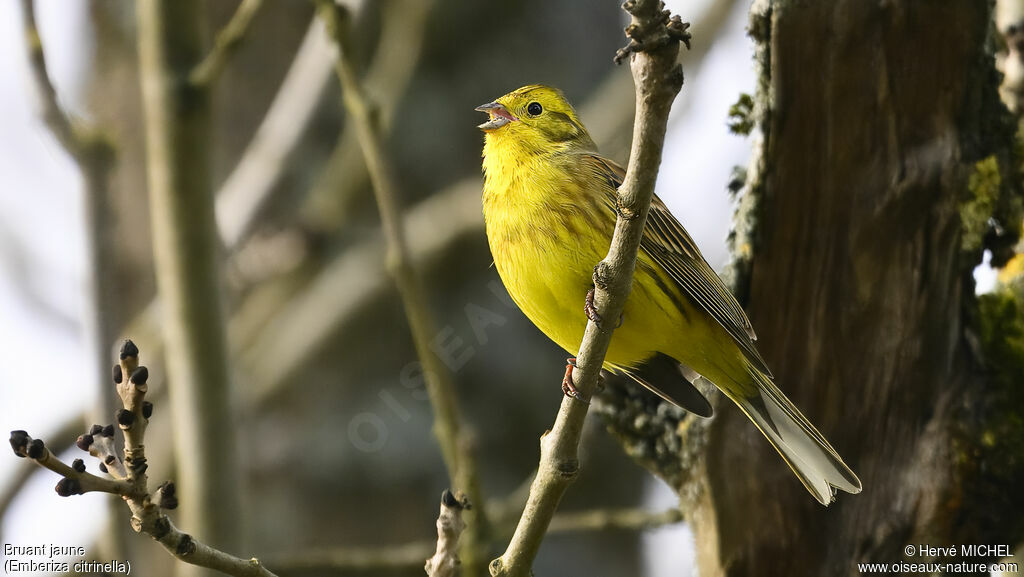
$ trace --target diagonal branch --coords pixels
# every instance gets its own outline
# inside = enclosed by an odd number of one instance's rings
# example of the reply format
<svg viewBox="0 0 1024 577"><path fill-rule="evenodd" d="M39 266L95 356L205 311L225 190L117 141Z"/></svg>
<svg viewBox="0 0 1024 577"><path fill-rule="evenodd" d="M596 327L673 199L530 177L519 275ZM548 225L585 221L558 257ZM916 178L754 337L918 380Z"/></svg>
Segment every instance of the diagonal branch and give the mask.
<svg viewBox="0 0 1024 577"><path fill-rule="evenodd" d="M319 21L313 19L296 55L271 105L243 154L216 194L216 217L222 242L230 252L236 251L256 226L258 218L274 200L273 193L292 169L293 159L301 155L301 144L317 116L325 90L331 80L332 64L330 44Z"/></svg>
<svg viewBox="0 0 1024 577"><path fill-rule="evenodd" d="M608 256L594 268L595 304L606 318L619 318L631 289L636 258L654 189L671 104L683 84L682 68L677 62L680 41L688 44L687 26L676 17L670 18L659 0L627 0L623 7L632 17L626 31L631 43L616 55L616 62L629 56L636 89L636 116L632 148L627 173L618 193L618 216ZM491 575L497 577L526 577L562 496L579 472L578 447L589 404L567 396L563 401L552 430L542 437L540 465L525 509L511 541L504 554L490 564ZM614 328L603 329L589 320L572 377L582 398L589 399L593 395Z"/></svg>
<svg viewBox="0 0 1024 577"><path fill-rule="evenodd" d="M374 95L375 121L379 131L385 138L392 133L398 108L417 69L423 47L423 40L436 0L398 0L383 3L380 9L381 29L372 61L368 63L362 82L365 93ZM367 170L357 140L356 131L351 123L346 123L326 165L307 194L300 212L303 222L315 230L339 230L356 213L354 206L362 197L357 193L364 189L368 180ZM359 15L353 8L353 17Z"/></svg>
<svg viewBox="0 0 1024 577"><path fill-rule="evenodd" d="M39 92L42 105L41 116L46 125L64 149L75 159L79 160L84 151L83 143L72 124L70 119L59 105L55 89L51 83L36 20L33 0L22 0L23 29L27 45L32 81Z"/></svg>
<svg viewBox="0 0 1024 577"><path fill-rule="evenodd" d="M371 108L349 56L350 29L348 12L330 0L317 0L318 13L338 48L336 71L341 87L344 106L355 128L377 203L387 247L387 267L400 293L418 357L422 365L427 390L436 418L433 426L452 485L466 494L470 503L483 503L475 460L471 456L471 443L462 428L454 382L450 373L430 347L437 329L415 270L397 199L399 195L389 158L385 154ZM488 526L483 509L474 513L463 550L467 574L481 573L485 562L481 549Z"/></svg>
<svg viewBox="0 0 1024 577"><path fill-rule="evenodd" d="M244 39L250 27L252 20L263 4L263 0L242 0L229 21L217 35L215 40L214 46L198 65L191 71L190 80L193 84L208 86L219 76L228 60L236 51Z"/></svg>
<svg viewBox="0 0 1024 577"><path fill-rule="evenodd" d="M387 267L399 290L410 326L417 353L424 368L429 393L437 415L434 431L438 438L450 479L455 481L458 469L457 437L460 423L454 388L447 370L441 364L430 348L431 337L437 331L412 264L411 254L397 202L397 189L389 159L385 154L372 118L372 112L348 56L348 13L329 0L321 0L317 6L332 38L339 44L336 71L341 85L345 109L356 126L360 144L371 179L380 214L382 226L387 245Z"/></svg>

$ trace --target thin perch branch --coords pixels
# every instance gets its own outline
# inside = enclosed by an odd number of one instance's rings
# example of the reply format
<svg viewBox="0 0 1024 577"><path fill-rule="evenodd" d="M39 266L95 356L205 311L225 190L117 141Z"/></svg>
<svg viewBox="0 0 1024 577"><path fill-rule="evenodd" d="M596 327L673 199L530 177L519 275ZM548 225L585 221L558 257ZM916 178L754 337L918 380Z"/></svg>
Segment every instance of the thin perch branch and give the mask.
<svg viewBox="0 0 1024 577"><path fill-rule="evenodd" d="M626 31L630 44L616 55L616 62L630 56L637 97L633 142L627 173L618 193L618 216L608 256L594 268L595 304L606 318L619 318L631 289L636 257L653 194L671 104L683 84L682 68L677 62L679 42L688 43L687 25L676 17L671 18L659 0L627 0L623 7L632 17ZM525 509L510 544L502 556L491 563L489 572L496 577L526 577L563 494L579 472L578 447L589 404L567 396L562 403L553 428L542 437L540 465ZM588 399L593 395L614 328L603 329L589 320L572 377L582 398Z"/></svg>
<svg viewBox="0 0 1024 577"><path fill-rule="evenodd" d="M252 20L263 4L263 0L242 0L229 21L217 35L214 46L206 56L192 71L190 75L190 81L194 84L208 86L219 76L228 60L236 51L244 39L250 27Z"/></svg>

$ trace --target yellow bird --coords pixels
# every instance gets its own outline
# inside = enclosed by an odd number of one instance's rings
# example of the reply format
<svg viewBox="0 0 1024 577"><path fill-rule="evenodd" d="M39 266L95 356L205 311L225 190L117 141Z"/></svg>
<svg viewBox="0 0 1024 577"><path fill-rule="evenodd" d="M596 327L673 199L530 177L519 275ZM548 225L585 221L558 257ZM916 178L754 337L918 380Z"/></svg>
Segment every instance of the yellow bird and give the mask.
<svg viewBox="0 0 1024 577"><path fill-rule="evenodd" d="M593 267L607 254L616 219L615 195L625 173L621 166L599 155L589 134L559 90L531 84L476 109L490 116L480 128L485 132L483 210L489 244L497 270L514 301L536 326L565 350L574 353L582 341L586 324L577 300L586 293L586 316L597 319L591 298ZM658 197L653 199L636 264L633 288L607 354L604 369L633 378L663 398L703 416L710 416L711 407L691 383L703 377L715 385L753 421L815 498L826 506L834 499L834 487L852 494L861 492L861 482L821 434L775 385L770 371L754 344L756 337L748 318L729 290L704 259L693 240ZM675 371L665 378L666 363Z"/></svg>

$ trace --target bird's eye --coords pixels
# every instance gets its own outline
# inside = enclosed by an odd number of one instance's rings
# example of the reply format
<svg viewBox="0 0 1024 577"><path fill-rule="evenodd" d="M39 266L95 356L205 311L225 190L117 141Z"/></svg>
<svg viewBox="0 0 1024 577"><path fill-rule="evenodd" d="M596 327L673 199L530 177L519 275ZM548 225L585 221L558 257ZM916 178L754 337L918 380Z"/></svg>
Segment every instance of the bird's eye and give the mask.
<svg viewBox="0 0 1024 577"><path fill-rule="evenodd" d="M537 102L531 102L527 107L527 113L531 116L535 117L540 115L543 111L542 106Z"/></svg>

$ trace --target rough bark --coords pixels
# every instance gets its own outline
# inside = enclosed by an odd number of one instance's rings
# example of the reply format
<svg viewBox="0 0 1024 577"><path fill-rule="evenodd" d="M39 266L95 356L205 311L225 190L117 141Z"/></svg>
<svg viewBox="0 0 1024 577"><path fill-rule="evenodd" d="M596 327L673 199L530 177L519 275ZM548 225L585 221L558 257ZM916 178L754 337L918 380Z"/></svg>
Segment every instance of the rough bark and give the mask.
<svg viewBox="0 0 1024 577"><path fill-rule="evenodd" d="M929 562L933 557L903 554L907 544L945 545L1019 543L1022 533L1020 492L1010 489L1024 477L1018 444L1021 424L1000 405L1020 396L993 364L983 365L987 347L972 336L976 307L971 272L985 246L997 253L1010 239L995 233L988 219L1017 194L1011 121L998 101L998 83L989 49L990 6L984 2L895 2L768 0L753 4L751 32L757 42L760 83L756 109L762 137L747 185L754 202L741 202L744 237L752 243L751 268L736 275L763 352L781 387L834 444L864 483L862 495L843 495L827 510L813 501L746 418L728 402L718 403L715 419L697 423L613 389L605 401L626 414L608 422L634 455L677 486L697 536L700 575L804 575L857 575L857 562ZM997 558L958 557L954 561L997 562ZM634 426L636 414L648 415L643 427Z"/></svg>

